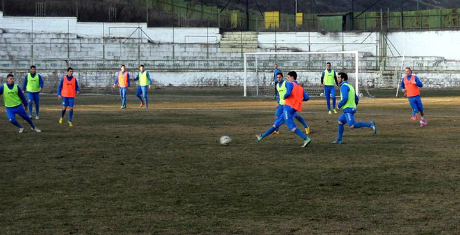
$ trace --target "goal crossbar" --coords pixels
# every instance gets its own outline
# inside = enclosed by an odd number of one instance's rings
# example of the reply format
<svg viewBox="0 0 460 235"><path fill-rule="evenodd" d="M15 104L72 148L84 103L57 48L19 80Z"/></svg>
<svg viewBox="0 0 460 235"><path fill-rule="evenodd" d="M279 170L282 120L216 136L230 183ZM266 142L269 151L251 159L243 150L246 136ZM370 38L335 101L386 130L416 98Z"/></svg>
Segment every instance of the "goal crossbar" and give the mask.
<svg viewBox="0 0 460 235"><path fill-rule="evenodd" d="M336 52L262 52L244 53L244 97L248 96L247 95L247 56L268 55L298 55L319 54L353 54L355 57L355 91L358 96L359 92L359 81L358 77L359 75L358 71L359 61L359 52L357 51L340 51Z"/></svg>

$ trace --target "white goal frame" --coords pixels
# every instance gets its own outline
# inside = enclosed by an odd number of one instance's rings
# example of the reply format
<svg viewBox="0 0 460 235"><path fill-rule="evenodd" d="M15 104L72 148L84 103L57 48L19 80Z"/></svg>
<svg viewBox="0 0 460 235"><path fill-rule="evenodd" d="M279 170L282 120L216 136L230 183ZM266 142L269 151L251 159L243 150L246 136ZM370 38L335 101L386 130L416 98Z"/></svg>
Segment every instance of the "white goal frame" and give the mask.
<svg viewBox="0 0 460 235"><path fill-rule="evenodd" d="M295 55L328 54L353 54L355 57L355 91L358 96L359 92L359 52L357 51L340 51L336 52L262 52L248 53L244 53L244 97L248 96L247 95L247 56L268 55Z"/></svg>

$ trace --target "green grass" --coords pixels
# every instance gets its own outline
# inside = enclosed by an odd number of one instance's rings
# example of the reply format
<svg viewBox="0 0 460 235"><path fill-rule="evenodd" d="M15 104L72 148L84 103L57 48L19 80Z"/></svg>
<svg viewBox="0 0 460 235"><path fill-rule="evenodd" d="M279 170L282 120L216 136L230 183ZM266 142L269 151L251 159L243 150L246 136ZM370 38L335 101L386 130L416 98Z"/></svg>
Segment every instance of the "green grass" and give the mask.
<svg viewBox="0 0 460 235"><path fill-rule="evenodd" d="M73 128L58 124L60 105L54 96L42 96L41 120L35 122L44 132L18 134L16 128L8 122L1 108L0 133L3 145L0 161L0 234L207 234L456 234L460 232L459 202L460 180L460 162L459 145L460 119L459 96L423 98L429 127L418 129L418 123L410 120L410 110L407 100L403 98L362 99L356 119L360 121L376 120L379 133L375 136L369 129L345 130L344 139L346 144L338 146L329 144L336 136L338 115L327 115L323 99L317 99L304 103L303 116L314 132L310 136L314 141L306 148L300 148L302 141L283 126L280 135L269 136L258 144L254 136L265 131L272 124L275 107L274 101L264 98L242 98L239 91L231 88L211 89L166 88L152 91L151 110L136 109L137 100L131 93L128 98L128 109L120 110L118 97L86 95L77 98ZM234 140L229 146L222 146L217 142L221 135L230 135Z"/></svg>

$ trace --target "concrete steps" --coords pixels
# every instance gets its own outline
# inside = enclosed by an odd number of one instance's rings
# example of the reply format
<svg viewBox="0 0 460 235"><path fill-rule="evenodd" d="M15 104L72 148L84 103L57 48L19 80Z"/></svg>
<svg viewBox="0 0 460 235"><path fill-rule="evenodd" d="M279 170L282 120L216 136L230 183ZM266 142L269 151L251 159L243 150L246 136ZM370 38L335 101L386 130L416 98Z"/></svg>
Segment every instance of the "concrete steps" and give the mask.
<svg viewBox="0 0 460 235"><path fill-rule="evenodd" d="M220 42L220 51L223 52L238 52L242 53L249 52L253 52L257 51L258 47L258 42L257 33L255 32L226 32L228 33L224 33L222 38Z"/></svg>

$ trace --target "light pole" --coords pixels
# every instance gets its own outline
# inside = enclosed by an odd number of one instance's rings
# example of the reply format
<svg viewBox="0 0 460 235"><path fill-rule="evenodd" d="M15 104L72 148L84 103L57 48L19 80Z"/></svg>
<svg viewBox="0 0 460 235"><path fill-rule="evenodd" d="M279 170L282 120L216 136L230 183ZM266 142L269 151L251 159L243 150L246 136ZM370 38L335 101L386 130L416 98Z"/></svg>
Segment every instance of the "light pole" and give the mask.
<svg viewBox="0 0 460 235"><path fill-rule="evenodd" d="M298 0L295 0L295 12L297 15L298 11Z"/></svg>

